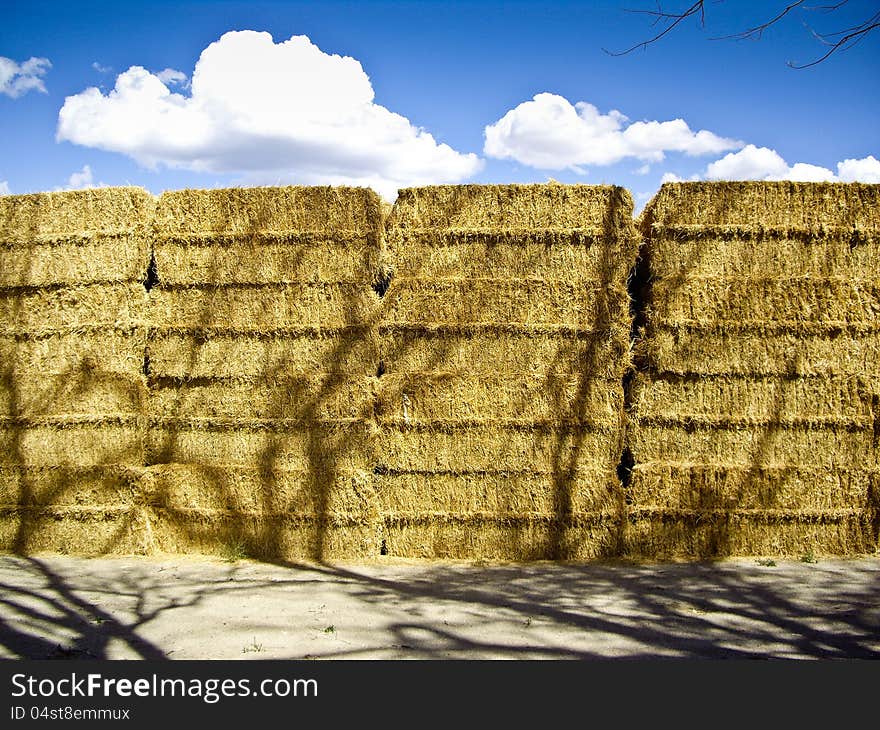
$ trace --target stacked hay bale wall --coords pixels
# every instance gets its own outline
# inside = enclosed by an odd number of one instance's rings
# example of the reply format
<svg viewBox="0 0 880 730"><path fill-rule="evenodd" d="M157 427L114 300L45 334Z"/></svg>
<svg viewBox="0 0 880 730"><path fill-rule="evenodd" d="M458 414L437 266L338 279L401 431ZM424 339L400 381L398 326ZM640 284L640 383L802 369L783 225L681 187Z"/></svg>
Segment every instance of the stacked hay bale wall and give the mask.
<svg viewBox="0 0 880 730"><path fill-rule="evenodd" d="M0 547L19 552L132 552L140 549L140 509L137 486L143 461L145 425L145 380L143 372L146 302L145 279L149 255L149 226L154 200L147 192L134 187L0 197Z"/></svg>
<svg viewBox="0 0 880 730"><path fill-rule="evenodd" d="M620 188L576 186L449 186L404 190L390 214L374 193L364 189L276 188L172 192L155 201L146 191L130 188L0 197L0 547L16 551L245 553L266 558L397 556L514 559L874 552L880 523L880 186L774 183L666 184L642 216L642 262L627 282L638 252L630 195ZM639 289L634 311L640 333L631 367L632 322L627 283Z"/></svg>
<svg viewBox="0 0 880 730"><path fill-rule="evenodd" d="M512 186L447 186L402 190L386 227L386 264L392 276L382 301L381 366L376 375L376 495L385 526L383 551L397 556L526 559L592 557L617 553L623 514L622 495L616 473L622 447L623 375L629 364L629 302L625 282L636 251L631 197L621 188L553 185Z"/></svg>
<svg viewBox="0 0 880 730"><path fill-rule="evenodd" d="M634 380L633 417L628 438L636 465L629 488L633 506L626 552L649 557L873 552L877 548L878 450L880 407L880 186L777 183L695 183L664 185L642 217L649 276L647 330L640 347L644 368Z"/></svg>
<svg viewBox="0 0 880 730"><path fill-rule="evenodd" d="M371 287L378 263L382 221L380 199L368 189L259 188L255 189L168 192L160 198L156 219L155 269L159 284L151 290L151 328L149 340L150 426L148 497L155 507L151 531L157 550L211 552L233 550L271 558L354 556L378 554L375 516L367 472L371 394L368 376L374 374L377 360L374 323L378 301Z"/></svg>

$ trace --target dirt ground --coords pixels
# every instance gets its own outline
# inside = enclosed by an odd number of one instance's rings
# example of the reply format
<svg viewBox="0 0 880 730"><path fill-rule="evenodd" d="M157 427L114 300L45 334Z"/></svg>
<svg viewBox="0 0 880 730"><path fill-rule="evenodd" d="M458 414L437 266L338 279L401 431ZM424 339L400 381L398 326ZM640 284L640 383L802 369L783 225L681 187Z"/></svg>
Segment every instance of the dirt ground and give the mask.
<svg viewBox="0 0 880 730"><path fill-rule="evenodd" d="M669 657L694 658L880 658L880 557L812 562L742 559L703 563L486 564L389 560L370 564L288 565L192 558L81 558L62 556L0 557L0 658L163 659L348 659L551 659Z"/></svg>

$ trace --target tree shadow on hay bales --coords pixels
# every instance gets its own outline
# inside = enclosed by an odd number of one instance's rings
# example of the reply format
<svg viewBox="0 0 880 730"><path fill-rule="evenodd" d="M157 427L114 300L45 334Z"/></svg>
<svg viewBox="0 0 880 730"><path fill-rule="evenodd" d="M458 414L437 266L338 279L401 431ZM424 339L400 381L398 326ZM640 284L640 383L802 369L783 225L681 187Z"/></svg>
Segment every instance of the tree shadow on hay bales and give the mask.
<svg viewBox="0 0 880 730"><path fill-rule="evenodd" d="M721 363L733 353L704 351L699 328L689 329L687 319L702 314L671 309L672 301L695 304L694 290L700 282L739 281L739 288L728 285L726 297L709 302L720 316L746 312L762 281L777 284L809 275L819 282L836 259L795 260L817 240L804 238L826 234L803 231L733 225L752 213L738 196L719 189L712 200L714 219L728 222L714 230L672 230L654 227L655 205L661 201L663 192L647 207L640 221L648 273L643 295L646 335L636 343L637 370L648 383L666 380L685 385L716 383L728 400L744 382L755 383L745 399L731 408L707 408L707 402L678 410L675 419L648 409L647 418L635 407L633 424L663 424L681 429L683 439L702 433L722 437L709 445L718 452L724 437L750 433L751 438L738 446L739 453L727 452L709 459L695 453L677 467L690 471L690 484L676 484L673 477L652 506L653 529L629 537L629 555L652 557L717 557L747 554L873 553L878 541L878 502L869 485L862 496L836 494L834 482L872 478L847 464L842 454L816 453L812 459L792 451L799 434L836 434L863 428L853 423L835 425L834 392L827 396L828 409L804 410L796 385L830 377L836 369L810 355L804 338L769 364L743 361L725 369ZM784 311L756 323L762 302L752 316L715 320L715 333L727 331L730 349L763 338L769 343L778 331L803 335L826 318L821 309L789 300ZM774 274L772 280L748 258L747 247L738 253L742 259L719 259L716 241L752 243L780 254L774 265L792 264L790 274ZM656 344L666 324L686 324L665 359L685 353L684 363L658 364L646 342ZM675 270L654 263L655 244L681 245L692 259ZM656 280L663 279L662 301L654 302ZM746 277L755 280L754 294L741 284ZM840 333L832 321L827 328L831 340ZM704 365L693 367L697 351L704 355ZM826 231L832 245L837 242L833 228ZM635 453L637 465L645 455ZM868 392L858 397L868 403Z"/></svg>
<svg viewBox="0 0 880 730"><path fill-rule="evenodd" d="M136 378L101 368L98 358L85 353L75 365L63 372L42 378L29 374L26 378L14 363L0 372L0 386L8 415L6 429L9 446L2 467L5 489L3 515L13 527L5 543L13 553L24 555L37 550L94 554L131 550L137 515L137 466L142 458L140 437L145 393L143 386ZM105 444L81 464L70 463L77 449L73 430L80 424L87 429L92 425L113 430L122 427L133 428L134 436L118 440L111 435ZM63 435L67 443L59 446L66 453L55 454L51 446L36 440L35 431L43 425L52 435ZM110 413L87 412L76 405L92 394L110 401Z"/></svg>
<svg viewBox="0 0 880 730"><path fill-rule="evenodd" d="M394 278L386 298L385 328L398 324L415 334L413 347L427 346L431 355L414 370L403 364L404 376L385 388L382 405L395 416L384 421L405 431L409 388L423 387L431 376L439 389L428 411L454 396L454 385L473 379L481 388L497 377L501 390L494 399L445 405L444 417L410 410L411 428L450 429L465 450L474 439L484 450L469 464L463 451L458 458L427 453L406 461L418 464L452 494L439 494L420 503L421 515L412 513L400 554L391 539L389 553L429 557L479 557L529 560L619 554L623 498L613 473L621 446L613 434L600 456L588 441L609 428L594 411L611 377L622 377L626 351L606 352L615 327L626 329L626 314L616 310L628 263L620 261L619 233L623 216L630 221L626 197L617 191L604 220L605 238L598 241L544 245L597 246L601 251L597 280L588 282L595 289L597 301L576 302L575 310L593 308L589 317L561 322L550 316L529 314L528 301L518 303L511 315L494 315L492 303L482 313L472 308L485 282L518 285L520 297L528 297L528 285L538 285L552 291L557 283L552 277L539 280L526 262L499 280L493 267L495 247L515 249L508 241L471 233L475 247L428 243L409 237L405 225L394 231L406 260L405 269ZM519 354L523 363L509 363L500 358L487 373L482 363L462 362L462 353L479 342L480 333L491 332L499 341L530 336L547 329L534 343L526 339ZM419 287L424 276L434 284L464 284L460 307L450 295L435 304ZM453 222L473 213L466 195L443 200L443 219ZM422 295L421 310L405 304L406 320L397 323L391 302L410 293L402 281L416 285L414 302ZM507 442L521 434L531 434L535 461L521 463ZM393 366L406 361L408 344L401 336L384 353ZM399 464L390 469L417 476L419 470ZM535 393L531 378L541 378L542 392ZM456 255L445 258L444 245L454 246ZM439 227L436 236L455 235ZM412 523L432 519L432 526ZM392 250L391 263L400 262Z"/></svg>
<svg viewBox="0 0 880 730"><path fill-rule="evenodd" d="M375 311L364 311L370 282L364 281L360 292L349 286L349 294L341 306L341 322L323 325L310 333L302 322L290 321L291 332L260 332L259 322L252 322L253 329L232 331L232 346L220 361L230 374L227 378L203 371L203 354L220 341L215 331L223 327L222 315L212 309L209 297L195 320L186 323L188 352L182 369L171 377L157 373L151 380L151 388L177 388L177 396L156 420L161 424L161 445L151 457L152 466L180 465L185 448L182 437L193 432L185 399L190 384L200 383L243 388L250 384L271 389L267 398L233 417L224 411L227 423L208 426L209 431L263 439L255 454L232 454L233 463L189 463L190 471L213 492L194 503L186 484L162 487L151 497L170 544L212 552L233 547L250 556L271 561L295 556L323 560L334 531L344 530L347 524L363 522L364 515L348 513L333 502L334 490L340 483L351 484L356 477L347 466L363 443L364 421L373 414L371 401L345 402L346 390L361 373L347 370L354 363L358 367L360 350L369 349L375 337ZM305 244L286 249L284 264L288 280L305 286L318 281L316 272L306 267ZM270 228L271 208L248 208L250 230L240 235L252 244L251 256L260 256L258 238ZM220 292L241 286L218 259L204 282L197 284ZM305 367L287 347L298 337L303 341L311 335L313 347L324 349L315 368ZM234 338L255 342L257 353L262 347L262 361L235 362ZM360 269L368 270L378 252L377 246L364 246ZM214 221L217 236L231 228L229 218ZM303 463L290 466L291 448ZM272 287L272 281L254 285L255 291ZM236 377L235 367L248 371L247 378ZM161 264L157 271L160 290L164 274ZM360 510L367 509L360 494Z"/></svg>
<svg viewBox="0 0 880 730"><path fill-rule="evenodd" d="M245 504L225 469L192 465L212 486L219 511L195 525L191 508L161 491L154 500L181 537L205 548L209 540L239 544L246 554L273 561L301 555L319 561L335 554L375 555L383 553L432 557L461 557L487 550L490 557L569 557L572 525L572 482L581 477L583 437L592 431L586 409L591 401L595 363L599 358L600 340L606 336L615 314L599 306L598 321L577 324L591 335L585 348L565 340L549 363L541 365L551 392L556 382L576 381L575 399L557 399L550 465L552 505L550 514L484 513L492 498L473 514L461 506L430 498L414 505L390 481L405 475L429 474L453 479L494 482L498 491L506 488L508 474L522 468L496 459L485 467L471 469L453 454L401 453L419 442L414 436L471 428L459 413L449 424L430 419L423 422L387 405L407 402L407 378L383 378L386 368L399 375L419 376L448 372L464 375L458 347L474 346L472 312L457 309L455 301L444 300L440 317L426 298L423 310L410 308L402 321L391 315L399 281L391 280L369 292L369 282L363 281L362 292L373 299L367 312L358 294L345 303L346 328L323 357L312 381L285 379L288 362L264 363L256 376L264 382L283 381L261 415L268 424L265 442L258 456L260 485L257 503ZM301 483L311 502L307 513L292 514L277 481L282 472L289 433L270 425L286 419L289 402L297 403L296 417L304 430L306 463ZM338 424L328 436L326 415L354 381L365 381L374 394L356 405L353 422ZM207 340L190 337L186 368L180 383L202 376L198 364ZM152 463L160 465L175 461L177 433L172 426ZM356 350L374 343L378 346L374 362L367 362L367 374L346 369L351 360L360 365ZM206 300L206 307L187 329L208 334L217 321ZM365 467L360 477L339 466L352 456ZM613 261L603 261L600 291L610 286ZM187 418L181 401L178 413L162 419L166 426ZM598 548L599 554L617 554L618 538ZM295 278L306 280L312 273L299 269L298 263L289 262ZM254 236L265 227L258 214L250 217ZM609 215L615 219L623 202L618 200ZM368 433L367 445L359 443L361 427ZM414 373L405 364L410 356L418 365ZM462 261L464 268L477 267L480 261ZM409 273L411 280L420 274L418 263ZM339 510L339 500L357 503ZM339 489L340 481L351 480L350 488ZM226 229L226 221L218 222L218 233ZM464 501L479 497L460 493ZM525 519L526 530L515 528ZM609 244L605 256L615 255ZM162 288L162 266L157 275ZM377 253L364 251L368 260ZM497 322L501 328L515 323Z"/></svg>
<svg viewBox="0 0 880 730"><path fill-rule="evenodd" d="M622 293L621 271L627 276L635 262L619 260L627 248L619 238L626 235L625 226L631 215L630 202L620 189L614 189L603 222L603 239L596 243L601 249L598 288L600 303L592 321L578 322L578 328L588 333L583 349L576 346L576 355L561 347L548 371L546 386L556 401L556 409L561 421L575 425L570 445L563 430L558 434L552 456L553 524L541 558L560 560L575 557L584 527L571 524L574 516L572 493L580 471L585 467L584 440L595 431L591 426L591 408L596 387L608 387L602 380L617 375L621 399L620 421L617 425L618 437L610 439L611 458L620 459L624 452L624 392L625 374L631 367L628 349L616 341L615 332L621 328L630 329L629 296ZM609 473L606 478L592 477L598 482L590 486L590 500L601 521L590 533L600 535L596 545L589 548L590 557L619 557L624 551L625 505L624 484ZM567 402L558 396L558 370L575 378L576 391L573 399ZM604 373L602 348L612 342L610 372ZM575 533L573 539L567 536L567 532Z"/></svg>

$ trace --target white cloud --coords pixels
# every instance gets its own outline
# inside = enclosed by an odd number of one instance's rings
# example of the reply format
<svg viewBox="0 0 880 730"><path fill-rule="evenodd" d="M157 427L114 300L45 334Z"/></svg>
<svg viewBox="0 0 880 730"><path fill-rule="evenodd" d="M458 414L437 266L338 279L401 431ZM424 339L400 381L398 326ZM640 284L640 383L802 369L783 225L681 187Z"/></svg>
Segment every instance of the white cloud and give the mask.
<svg viewBox="0 0 880 730"><path fill-rule="evenodd" d="M837 163L837 174L828 168L806 163L797 163L790 165L773 149L748 145L737 153L731 153L707 166L705 178L712 180L786 180L804 182L855 182L880 183L880 162L871 155L861 159L848 159Z"/></svg>
<svg viewBox="0 0 880 730"><path fill-rule="evenodd" d="M82 169L71 174L65 186L55 188L56 191L69 191L100 187L106 187L106 183L102 182L95 183L92 169L89 164L85 164Z"/></svg>
<svg viewBox="0 0 880 730"><path fill-rule="evenodd" d="M741 150L735 153L729 153L722 158L708 165L706 171L706 178L714 180L753 180L783 177L789 169L784 159L774 150L749 144Z"/></svg>
<svg viewBox="0 0 880 730"><path fill-rule="evenodd" d="M83 166L81 171L72 173L68 181L68 186L73 189L80 189L94 186L93 185L93 175L90 166L87 164Z"/></svg>
<svg viewBox="0 0 880 730"><path fill-rule="evenodd" d="M804 182L814 182L835 181L838 179L833 172L826 168L806 163L796 163L786 171L784 175L778 178L766 178L769 179L777 179Z"/></svg>
<svg viewBox="0 0 880 730"><path fill-rule="evenodd" d="M50 61L46 58L33 57L19 64L11 59L0 56L0 92L12 98L17 98L32 90L47 93L42 77L46 74L51 66Z"/></svg>
<svg viewBox="0 0 880 730"><path fill-rule="evenodd" d="M702 179L715 180L746 180L814 182L851 182L880 183L880 162L871 155L861 159L848 159L837 163L837 175L829 168L801 162L790 165L774 150L749 144L737 153L730 153L708 165L703 176L693 175L688 179L694 181ZM673 173L667 172L661 177L661 183L672 182L685 182L686 180Z"/></svg>
<svg viewBox="0 0 880 730"><path fill-rule="evenodd" d="M174 85L178 85L187 86L188 78L186 74L178 70L171 68L167 68L155 74L155 76L167 86Z"/></svg>
<svg viewBox="0 0 880 730"><path fill-rule="evenodd" d="M102 74L106 74L112 71L112 66L102 66L99 62L95 61L91 65L94 70Z"/></svg>
<svg viewBox="0 0 880 730"><path fill-rule="evenodd" d="M136 65L118 76L114 89L106 95L94 87L67 98L59 114L57 139L128 155L147 167L167 166L198 171L240 173L253 182L272 182L279 179L306 184L371 185L388 198L394 197L397 187L464 180L479 170L482 162L475 154L461 154L402 117L373 102L375 91L357 59L324 53L304 35L276 44L269 33L238 31L226 33L202 52L192 76L190 96L172 92L159 77Z"/></svg>
<svg viewBox="0 0 880 730"><path fill-rule="evenodd" d="M0 195L7 195L11 194L11 191L7 181L0 181Z"/></svg>
<svg viewBox="0 0 880 730"><path fill-rule="evenodd" d="M674 173L668 172L663 174L660 181L661 185L667 183L676 183L681 182L696 181L700 180L700 176L696 174L692 175L688 178L682 178Z"/></svg>
<svg viewBox="0 0 880 730"><path fill-rule="evenodd" d="M838 176L841 181L846 182L880 183L880 161L870 155L862 159L847 159L841 162L837 163Z"/></svg>
<svg viewBox="0 0 880 730"><path fill-rule="evenodd" d="M507 112L501 119L485 128L484 153L490 157L515 160L523 164L542 169L569 169L582 173L582 165L610 165L629 157L649 162L662 161L666 152L681 152L693 156L716 153L741 147L742 143L718 136L706 130L692 131L684 120L627 122L628 118L616 109L602 115L595 106L581 101L573 105L564 97L549 93L542 93Z"/></svg>
<svg viewBox="0 0 880 730"><path fill-rule="evenodd" d="M633 174L638 175L646 175L650 173L651 169L651 165L646 163L635 170Z"/></svg>

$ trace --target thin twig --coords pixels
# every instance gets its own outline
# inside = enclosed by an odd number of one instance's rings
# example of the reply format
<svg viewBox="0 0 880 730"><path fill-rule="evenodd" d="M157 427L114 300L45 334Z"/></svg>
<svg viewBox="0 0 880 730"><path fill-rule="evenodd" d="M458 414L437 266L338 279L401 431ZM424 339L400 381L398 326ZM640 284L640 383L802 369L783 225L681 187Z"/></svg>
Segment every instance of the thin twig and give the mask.
<svg viewBox="0 0 880 730"><path fill-rule="evenodd" d="M699 0L681 14L671 14L665 13L658 7L658 11L635 11L655 16L658 20L676 18L664 30L648 40L639 43L621 52L612 52L604 48L602 50L606 53L612 56L619 56L626 55L638 48L647 48L648 45L657 41L669 33L685 19L695 14L699 11L701 15L701 22L705 22L704 13L704 0Z"/></svg>

